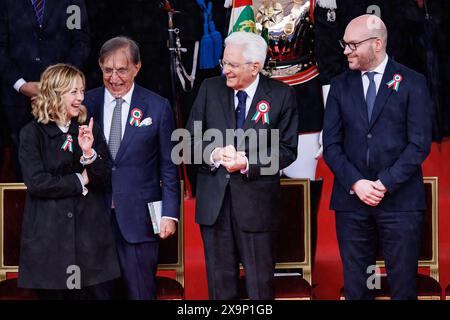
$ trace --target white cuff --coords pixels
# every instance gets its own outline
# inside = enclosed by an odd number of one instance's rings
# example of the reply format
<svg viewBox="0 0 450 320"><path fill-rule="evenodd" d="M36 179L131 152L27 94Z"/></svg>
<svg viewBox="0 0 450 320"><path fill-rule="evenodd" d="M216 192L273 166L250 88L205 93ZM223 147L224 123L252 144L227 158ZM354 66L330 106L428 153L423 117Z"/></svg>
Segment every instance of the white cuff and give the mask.
<svg viewBox="0 0 450 320"><path fill-rule="evenodd" d="M246 167L245 169L241 169L240 172L242 174L247 174L249 170L249 162L247 157L246 156L242 156L245 158L246 162Z"/></svg>
<svg viewBox="0 0 450 320"><path fill-rule="evenodd" d="M213 153L217 150L221 148L216 148L211 152L210 159L210 166L213 167L218 168L220 166L220 162L219 161L215 162L213 159Z"/></svg>
<svg viewBox="0 0 450 320"><path fill-rule="evenodd" d="M22 78L19 79L15 82L13 86L16 91L20 93L20 88L27 82Z"/></svg>
<svg viewBox="0 0 450 320"><path fill-rule="evenodd" d="M96 160L97 156L95 149L92 149L93 153L90 157L85 157L84 153L83 155L80 159L80 163L84 166L88 165L92 163Z"/></svg>
<svg viewBox="0 0 450 320"><path fill-rule="evenodd" d="M160 218L166 218L167 219L174 220L176 222L180 221L176 218L167 216L163 216Z"/></svg>
<svg viewBox="0 0 450 320"><path fill-rule="evenodd" d="M87 195L88 191L89 190L85 187L83 182L84 180L81 174L80 173L76 173L77 176L79 180L82 187L82 195L85 196Z"/></svg>

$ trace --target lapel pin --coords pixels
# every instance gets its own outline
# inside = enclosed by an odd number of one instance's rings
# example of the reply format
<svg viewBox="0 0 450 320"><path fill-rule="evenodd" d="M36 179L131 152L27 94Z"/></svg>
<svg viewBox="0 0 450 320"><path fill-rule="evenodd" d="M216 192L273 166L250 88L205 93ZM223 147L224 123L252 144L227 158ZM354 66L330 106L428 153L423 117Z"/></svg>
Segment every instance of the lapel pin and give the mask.
<svg viewBox="0 0 450 320"><path fill-rule="evenodd" d="M259 102L258 103L256 107L257 110L253 116L251 120L255 121L256 124L262 117L262 123L265 124L270 124L269 115L270 106L268 102L264 100L263 100Z"/></svg>
<svg viewBox="0 0 450 320"><path fill-rule="evenodd" d="M140 109L136 108L135 108L133 109L132 109L130 118L129 119L129 123L132 127L133 126L139 127L140 125L143 114L143 113Z"/></svg>
<svg viewBox="0 0 450 320"><path fill-rule="evenodd" d="M400 83L403 79L403 77L399 74L394 74L393 79L388 82L387 85L388 87L394 89L392 90L398 91Z"/></svg>

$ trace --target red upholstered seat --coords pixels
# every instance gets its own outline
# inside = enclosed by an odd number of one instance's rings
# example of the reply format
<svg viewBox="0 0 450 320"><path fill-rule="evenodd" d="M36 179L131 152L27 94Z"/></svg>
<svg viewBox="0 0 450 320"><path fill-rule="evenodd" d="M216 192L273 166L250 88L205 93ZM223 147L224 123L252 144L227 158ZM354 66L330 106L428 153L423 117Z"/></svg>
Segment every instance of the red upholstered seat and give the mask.
<svg viewBox="0 0 450 320"><path fill-rule="evenodd" d="M184 288L179 282L174 279L167 277L161 276L156 277L157 295L157 300L182 300L184 297Z"/></svg>
<svg viewBox="0 0 450 320"><path fill-rule="evenodd" d="M0 250L0 279L7 279L4 281L0 281L0 300L22 300L37 299L35 292L31 290L21 289L17 288L17 279L8 279L13 274L18 272L21 227L23 218L26 190L25 184L20 183L13 184L0 184L0 198L2 202L0 205L0 221L3 221L3 227L0 231L0 239L2 239ZM184 299L184 275L183 218L183 182L181 182L181 196L180 219L178 224L176 233L171 237L160 242L158 271L174 270L176 279L163 276L157 276L157 299L161 300Z"/></svg>
<svg viewBox="0 0 450 320"><path fill-rule="evenodd" d="M35 290L18 288L17 285L17 279L7 279L9 280L0 281L0 300L37 300L38 298Z"/></svg>
<svg viewBox="0 0 450 320"><path fill-rule="evenodd" d="M450 300L450 285L448 285L445 291L445 298L446 300Z"/></svg>

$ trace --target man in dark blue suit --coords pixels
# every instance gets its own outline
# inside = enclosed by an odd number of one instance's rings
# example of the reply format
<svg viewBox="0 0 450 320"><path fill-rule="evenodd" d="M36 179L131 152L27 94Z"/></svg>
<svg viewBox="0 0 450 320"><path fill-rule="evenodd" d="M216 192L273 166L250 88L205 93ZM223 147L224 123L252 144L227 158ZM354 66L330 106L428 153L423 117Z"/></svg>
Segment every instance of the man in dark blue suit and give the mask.
<svg viewBox="0 0 450 320"><path fill-rule="evenodd" d="M347 57L350 69L333 79L326 106L323 135L325 160L335 175L331 204L336 213L336 229L344 271L345 299L373 299L373 294L368 285L368 279L372 274L369 267L375 265L377 241L382 245L392 299L416 299L416 276L420 245L420 235L423 211L426 205L421 165L429 153L431 144L431 123L430 118L431 102L424 77L402 65L395 62L386 55L387 32L384 23L375 15L363 15L352 20L347 27L341 44Z"/></svg>
<svg viewBox="0 0 450 320"><path fill-rule="evenodd" d="M107 140L112 163L112 198L108 198L108 205L112 207L112 218L116 233L117 245L123 280L129 299L156 299L155 279L158 259L159 238L166 238L174 233L179 216L180 202L180 186L177 167L171 160L171 151L173 147L171 136L174 126L173 113L168 101L156 94L134 83L135 78L141 67L140 55L138 45L131 39L124 37L117 37L107 41L100 50L99 62L103 75L104 86L90 91L86 95L84 102L90 113L100 125ZM147 203L162 200L162 216L159 236L154 233Z"/></svg>
<svg viewBox="0 0 450 320"><path fill-rule="evenodd" d="M40 75L50 65L62 62L71 64L81 69L89 54L88 20L84 0L1 0L0 5L0 76L2 81L0 86L1 98L0 102L10 133L18 177L21 181L17 155L20 129L31 120L31 113L30 100L37 95Z"/></svg>

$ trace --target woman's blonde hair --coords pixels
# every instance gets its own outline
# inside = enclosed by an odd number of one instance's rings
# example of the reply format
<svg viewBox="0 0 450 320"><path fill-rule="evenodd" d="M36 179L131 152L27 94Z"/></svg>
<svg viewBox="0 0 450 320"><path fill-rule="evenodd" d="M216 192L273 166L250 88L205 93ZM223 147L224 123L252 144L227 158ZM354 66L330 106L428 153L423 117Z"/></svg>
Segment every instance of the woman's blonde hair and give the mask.
<svg viewBox="0 0 450 320"><path fill-rule="evenodd" d="M78 76L80 77L85 85L85 78L83 73L78 69L70 65L61 63L49 67L42 73L39 86L39 93L37 97L32 103L32 113L36 120L41 123L46 124L50 121L61 123L66 123L66 107L63 102L62 96L71 90L75 85ZM87 112L85 107L81 105L77 123L84 123L86 120L86 116Z"/></svg>

